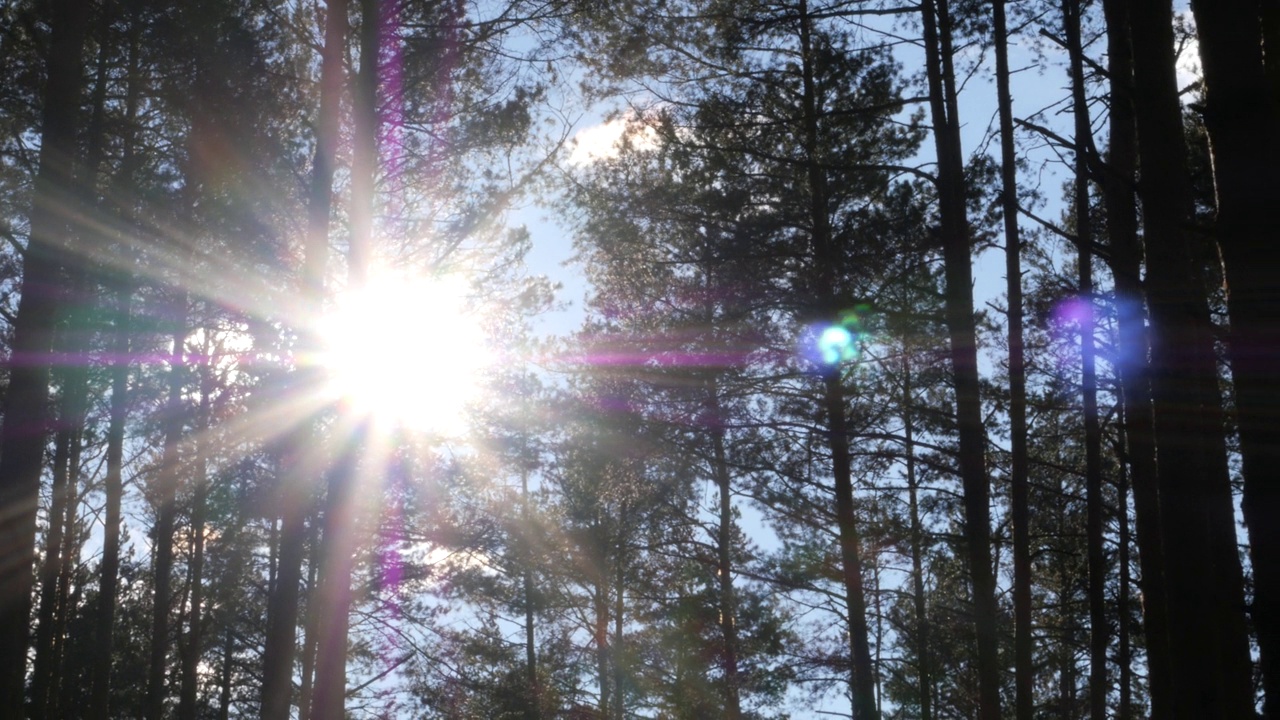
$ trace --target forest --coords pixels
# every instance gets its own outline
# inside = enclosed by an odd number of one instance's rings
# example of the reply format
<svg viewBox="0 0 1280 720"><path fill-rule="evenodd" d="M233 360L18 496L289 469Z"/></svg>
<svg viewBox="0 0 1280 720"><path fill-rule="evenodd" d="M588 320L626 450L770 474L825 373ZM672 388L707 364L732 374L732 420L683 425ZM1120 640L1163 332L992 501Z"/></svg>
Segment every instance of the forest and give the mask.
<svg viewBox="0 0 1280 720"><path fill-rule="evenodd" d="M2 0L0 17L0 718L599 720L891 720L1280 720L1280 61L1280 9L1270 0L510 0Z"/></svg>

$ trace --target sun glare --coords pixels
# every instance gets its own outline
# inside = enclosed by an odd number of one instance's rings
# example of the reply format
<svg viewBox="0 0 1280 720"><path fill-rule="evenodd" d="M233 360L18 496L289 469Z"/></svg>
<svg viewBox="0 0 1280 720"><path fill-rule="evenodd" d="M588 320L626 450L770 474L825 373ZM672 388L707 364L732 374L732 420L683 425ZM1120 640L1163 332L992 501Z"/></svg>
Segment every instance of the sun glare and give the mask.
<svg viewBox="0 0 1280 720"><path fill-rule="evenodd" d="M463 410L477 395L481 371L489 358L484 335L476 314L468 308L466 284L459 279L404 280L406 279L373 279L365 288L342 296L318 326L323 349L318 360L326 371L329 392L357 412L381 422L389 422L414 429L449 435L459 433L465 428Z"/></svg>

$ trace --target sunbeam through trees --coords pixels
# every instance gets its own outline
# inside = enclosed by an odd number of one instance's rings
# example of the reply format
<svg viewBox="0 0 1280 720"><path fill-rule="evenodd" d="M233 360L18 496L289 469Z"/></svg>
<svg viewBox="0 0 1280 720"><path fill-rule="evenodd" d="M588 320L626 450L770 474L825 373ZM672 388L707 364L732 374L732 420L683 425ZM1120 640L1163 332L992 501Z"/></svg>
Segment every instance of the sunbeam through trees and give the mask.
<svg viewBox="0 0 1280 720"><path fill-rule="evenodd" d="M0 3L0 654L0 718L62 719L779 720L842 717L858 720L1280 720L1280 244L1280 64L1266 51L1280 41L1277 9L1258 0L236 0L7 0Z"/></svg>

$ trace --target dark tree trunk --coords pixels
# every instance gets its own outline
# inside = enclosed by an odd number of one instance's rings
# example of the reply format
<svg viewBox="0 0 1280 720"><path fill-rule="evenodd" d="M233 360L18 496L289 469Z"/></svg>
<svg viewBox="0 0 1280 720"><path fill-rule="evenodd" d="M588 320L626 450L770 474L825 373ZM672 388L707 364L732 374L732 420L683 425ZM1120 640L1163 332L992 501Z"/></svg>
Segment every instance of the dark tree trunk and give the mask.
<svg viewBox="0 0 1280 720"><path fill-rule="evenodd" d="M166 676L170 643L171 587L174 551L173 538L177 511L176 503L177 489L180 479L180 444L186 431L186 415L183 398L184 382L184 346L187 336L188 296L185 290L174 288L170 306L173 328L171 340L173 347L169 362L168 397L165 412L165 431L159 470L155 479L157 486L157 518L155 526L154 583L152 622L145 703L146 720L159 720L163 717L166 694Z"/></svg>
<svg viewBox="0 0 1280 720"><path fill-rule="evenodd" d="M205 540L205 520L209 490L207 471L211 395L213 391L210 366L207 360L200 367L201 386L195 436L193 484L194 488L191 515L190 597L186 639L181 649L181 678L177 718L181 720L195 720L197 716L198 668L203 649L203 579ZM206 332L205 358L211 357L212 349Z"/></svg>
<svg viewBox="0 0 1280 720"><path fill-rule="evenodd" d="M540 683L538 673L536 639L534 586L534 553L530 537L526 537L523 543L522 598L524 618L526 676L528 699L526 717L530 720L540 720L542 712ZM530 511L529 468L526 445L519 461L523 464L521 471L521 505L522 527L527 534L533 526Z"/></svg>
<svg viewBox="0 0 1280 720"><path fill-rule="evenodd" d="M1155 456L1153 414L1147 358L1149 349L1141 272L1142 249L1138 237L1136 201L1137 141L1132 94L1133 71L1129 27L1129 5L1122 0L1104 0L1103 9L1106 17L1111 100L1108 164L1103 186L1116 297L1118 358L1116 366L1122 391L1124 426L1133 491L1143 613L1143 623L1152 717L1158 720L1171 717L1172 698L1163 548Z"/></svg>
<svg viewBox="0 0 1280 720"><path fill-rule="evenodd" d="M95 629L95 642L89 717L104 720L110 716L110 693L114 629L120 561L124 434L128 410L132 316L132 299L136 284L135 278L126 270L113 270L104 285L114 288L114 323L112 339L110 419L108 423L106 461L103 556L100 568L100 584ZM116 197L131 197L139 160L136 145L136 123L140 98L140 25L135 16L129 18L124 124L127 129L122 141L122 160L115 185ZM113 212L126 223L133 217L132 208L116 207Z"/></svg>
<svg viewBox="0 0 1280 720"><path fill-rule="evenodd" d="M1081 6L1079 0L1064 0L1062 4L1064 31L1069 55L1074 119L1075 169L1074 183L1075 231L1078 254L1078 301L1087 307L1080 315L1081 359L1081 388L1085 439L1086 527L1090 629L1090 717L1094 720L1105 720L1108 694L1107 661L1109 634L1105 603L1106 573L1104 542L1103 491L1101 437L1097 400L1096 354L1094 337L1093 236L1090 215L1089 153L1094 149L1085 84L1083 50L1081 38Z"/></svg>
<svg viewBox="0 0 1280 720"><path fill-rule="evenodd" d="M1231 492L1227 471L1224 423L1214 342L1196 236L1191 226L1193 207L1173 58L1172 11L1169 1L1146 0L1131 4L1131 31L1135 71L1134 94L1142 177L1139 190L1143 202L1147 256L1146 286L1152 326L1151 361L1162 525L1177 532L1165 532L1167 594L1175 718L1245 718L1253 716L1241 570L1237 554Z"/></svg>
<svg viewBox="0 0 1280 720"><path fill-rule="evenodd" d="M825 411L835 483L836 513L840 544L853 673L852 687L855 720L872 719L877 718L874 671L869 648L860 536L857 529L854 511L849 442L844 391L839 369L828 371L824 379Z"/></svg>
<svg viewBox="0 0 1280 720"><path fill-rule="evenodd" d="M1133 677L1129 607L1131 591L1130 564L1130 529L1128 511L1129 486L1127 473L1122 459L1119 471L1117 486L1118 554L1119 580L1117 597L1118 615L1118 643L1116 663L1119 669L1119 700L1116 713L1116 720L1132 720L1132 691ZM1123 449L1116 454L1123 459Z"/></svg>
<svg viewBox="0 0 1280 720"><path fill-rule="evenodd" d="M836 511L849 634L853 714L854 720L876 720L875 675L870 653L859 534L855 518L846 409L841 367L837 364L825 370L823 381L823 406L831 458ZM818 124L819 109L814 77L814 52L811 46L811 22L807 2L802 0L799 6L802 80L803 133L810 204L811 242L818 270L816 301L821 312L834 318L840 308L833 306L839 262L831 231L826 170L823 163Z"/></svg>
<svg viewBox="0 0 1280 720"><path fill-rule="evenodd" d="M610 650L608 637L609 613L608 594L603 562L596 566L600 569L593 595L595 622L593 630L596 649L596 676L599 692L598 715L602 718L611 718L611 686L609 670L610 662ZM600 555L604 554L601 548Z"/></svg>
<svg viewBox="0 0 1280 720"><path fill-rule="evenodd" d="M222 665L220 670L218 720L229 720L232 689L232 675L234 652L234 636L229 617L223 639Z"/></svg>
<svg viewBox="0 0 1280 720"><path fill-rule="evenodd" d="M299 607L299 587L306 534L306 517L313 504L315 479L321 468L304 460L313 450L307 442L314 439L311 423L304 420L286 441L279 498L282 523L278 567L278 580L269 599L269 623L263 657L262 720L284 720L288 717L292 693L292 677ZM302 303L310 311L318 311L322 303L327 262L332 189L340 121L339 106L342 89L342 58L348 19L348 0L330 0L327 6L315 153L308 199L308 230L301 284ZM294 378L296 390L309 391L307 378ZM301 700L302 715L309 713L307 696ZM310 346L315 343L304 332L304 339Z"/></svg>
<svg viewBox="0 0 1280 720"><path fill-rule="evenodd" d="M904 348L903 361L903 404L904 448L909 499L912 594L913 607L917 626L917 636L915 640L918 668L918 689L920 700L920 720L933 720L932 705L933 684L930 629L923 569L924 539L925 533L919 509L919 481L916 470L912 369L908 357L908 352Z"/></svg>
<svg viewBox="0 0 1280 720"><path fill-rule="evenodd" d="M724 720L739 720L741 714L738 651L737 610L734 587L732 554L734 522L731 489L731 476L725 446L725 430L720 424L719 391L714 382L710 382L709 398L713 405L712 416L717 424L712 432L714 470L719 496L719 514L717 530L717 569L719 584L720 622L723 645L724 699Z"/></svg>
<svg viewBox="0 0 1280 720"><path fill-rule="evenodd" d="M325 509L324 562L321 578L320 629L312 719L317 720L341 720L344 711L348 626L352 595L351 587L357 523L354 514L353 482L358 472L365 441L363 429L355 426L350 451L331 475ZM358 290L365 285L372 246L375 180L378 157L378 132L379 120L377 102L379 75L379 0L360 0L360 66L353 89L355 122L353 144L351 207L351 236L349 246L348 287Z"/></svg>
<svg viewBox="0 0 1280 720"><path fill-rule="evenodd" d="M1280 114L1263 58L1264 38L1260 9L1275 19L1277 3L1235 0L1195 1L1193 5L1205 82L1204 120L1210 142L1217 206L1215 229L1225 270L1230 326L1228 341L1244 478L1243 512L1248 529L1254 593L1252 613L1260 653L1266 718L1280 717L1280 423L1275 419L1280 402L1280 252L1276 239L1280 229L1280 175L1275 166L1280 156ZM1269 57L1274 46L1266 43Z"/></svg>
<svg viewBox="0 0 1280 720"><path fill-rule="evenodd" d="M62 284L60 261L69 231L66 209L76 198L73 169L76 152L75 137L81 81L82 55L91 3L86 0L63 0L54 3L40 131L41 141L33 204L29 218L30 235L23 262L22 290L13 327L9 383L4 402L3 426L0 430L0 547L5 548L0 565L0 667L5 668L0 687L0 716L17 718L24 715L26 667L40 477L46 440L51 352Z"/></svg>
<svg viewBox="0 0 1280 720"><path fill-rule="evenodd" d="M55 691L58 662L56 649L58 644L57 618L64 567L64 539L67 510L76 494L70 475L71 446L75 429L71 428L74 402L70 368L60 368L55 374L62 377L63 394L59 406L55 436L50 505L47 516L48 527L45 539L45 550L39 573L39 601L37 611L36 648L32 676L32 717L37 720L50 716L51 696ZM69 340L64 333L58 345L60 354L70 354Z"/></svg>
<svg viewBox="0 0 1280 720"><path fill-rule="evenodd" d="M132 279L122 278L117 283L115 306L116 316L112 349L110 417L107 435L103 554L100 570L98 606L96 612L94 657L89 717L105 720L109 717L113 638L120 562L123 454L125 423L128 411L130 332L130 322L133 287Z"/></svg>
<svg viewBox="0 0 1280 720"><path fill-rule="evenodd" d="M1014 651L1016 720L1031 720L1034 707L1034 685L1030 538L1029 533L1026 375L1024 351L1021 246L1018 224L1018 205L1015 154L1005 0L994 0L993 5L993 22L1001 143L1002 206L1005 234L1010 401L1009 410L1011 467L1010 474L1014 577L1013 597L1015 630Z"/></svg>
<svg viewBox="0 0 1280 720"><path fill-rule="evenodd" d="M621 661L624 646L624 603L625 571L624 554L620 546L616 555L614 580L615 584L613 617L614 635L611 645L612 663L612 679L614 686L613 720L626 720L626 695L624 667Z"/></svg>
<svg viewBox="0 0 1280 720"><path fill-rule="evenodd" d="M985 431L982 422L972 286L970 237L965 205L965 184L960 139L948 0L924 0L921 9L931 110L938 163L938 187L945 284L945 314L949 333L956 402L956 417L959 439L959 464L962 483L968 565L972 581L975 632L977 637L979 710L980 720L1000 719L1000 675L995 579L991 561L989 486L985 465Z"/></svg>
<svg viewBox="0 0 1280 720"><path fill-rule="evenodd" d="M318 620L315 605L319 597L318 584L318 573L322 555L319 532L319 523L312 521L307 583L308 593L308 610L306 618L304 640L301 661L301 678L299 694L299 720L309 720L314 689L316 653L320 632L316 625Z"/></svg>

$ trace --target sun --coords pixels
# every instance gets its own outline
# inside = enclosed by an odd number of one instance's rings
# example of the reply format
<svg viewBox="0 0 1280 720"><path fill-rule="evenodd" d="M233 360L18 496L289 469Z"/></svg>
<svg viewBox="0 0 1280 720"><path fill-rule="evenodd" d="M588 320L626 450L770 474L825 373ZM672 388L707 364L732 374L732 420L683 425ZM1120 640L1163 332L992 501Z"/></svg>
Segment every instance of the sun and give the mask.
<svg viewBox="0 0 1280 720"><path fill-rule="evenodd" d="M481 376L491 357L480 318L468 303L468 284L459 278L413 279L397 277L372 278L362 289L343 294L317 325L321 350L317 359L325 374L326 392L353 411L379 422L445 435L455 435L465 430L465 409L479 394Z"/></svg>

